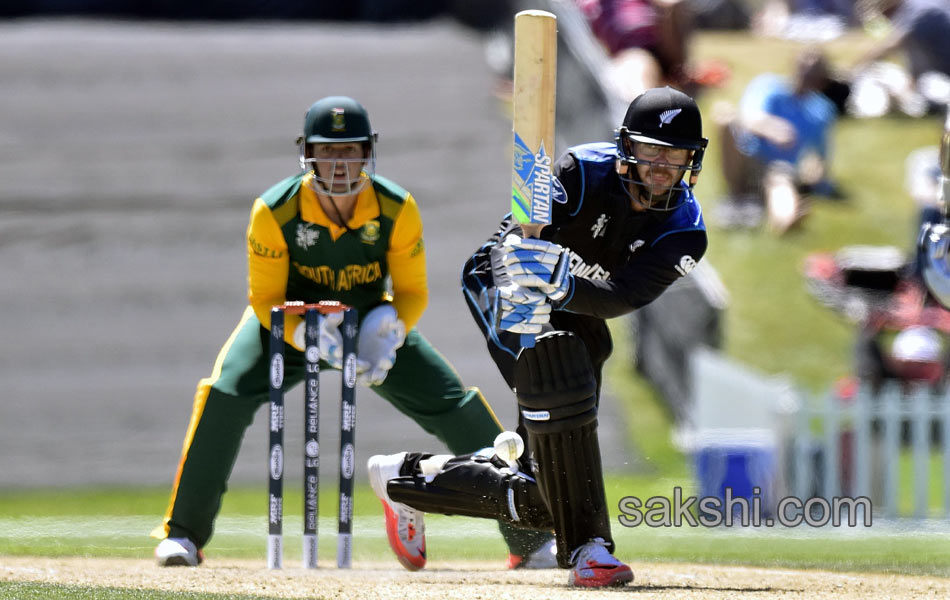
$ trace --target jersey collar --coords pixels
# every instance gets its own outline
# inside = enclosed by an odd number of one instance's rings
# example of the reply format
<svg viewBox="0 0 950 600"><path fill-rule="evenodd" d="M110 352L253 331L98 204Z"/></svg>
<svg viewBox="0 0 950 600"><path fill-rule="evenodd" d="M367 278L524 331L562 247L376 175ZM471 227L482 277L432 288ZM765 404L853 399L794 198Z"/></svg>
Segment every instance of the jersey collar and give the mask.
<svg viewBox="0 0 950 600"><path fill-rule="evenodd" d="M346 232L346 228L336 225L327 215L321 206L314 191L309 185L314 174L308 173L301 182L300 193L300 212L302 220L320 225L328 229L331 234L332 239L336 240ZM379 218L380 214L379 204L376 200L375 194L371 180L366 182L358 195L353 215L347 224L350 230L358 230L369 221Z"/></svg>

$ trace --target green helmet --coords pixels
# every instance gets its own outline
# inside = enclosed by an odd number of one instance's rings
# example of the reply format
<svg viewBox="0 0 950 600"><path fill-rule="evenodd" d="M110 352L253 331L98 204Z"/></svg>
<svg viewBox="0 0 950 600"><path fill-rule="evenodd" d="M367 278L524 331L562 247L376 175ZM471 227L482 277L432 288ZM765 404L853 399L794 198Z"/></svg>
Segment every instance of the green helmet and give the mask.
<svg viewBox="0 0 950 600"><path fill-rule="evenodd" d="M317 101L306 111L302 133L297 140L299 147L299 163L302 169L314 171L309 183L315 191L333 196L356 194L370 177L375 176L375 143L378 135L372 130L366 109L354 99L343 96L330 96ZM329 161L334 171L339 164L345 164L351 172L344 178L328 174L326 168L322 175L317 163L328 164L327 159L317 160L309 151L309 144L327 144L360 143L363 148L363 156L356 158L337 158ZM357 165L366 178L354 175L350 166Z"/></svg>
<svg viewBox="0 0 950 600"><path fill-rule="evenodd" d="M371 127L367 111L360 103L351 98L343 96L330 96L317 101L310 107L305 116L302 137L302 141L306 143L329 143L362 142L373 144L377 136Z"/></svg>

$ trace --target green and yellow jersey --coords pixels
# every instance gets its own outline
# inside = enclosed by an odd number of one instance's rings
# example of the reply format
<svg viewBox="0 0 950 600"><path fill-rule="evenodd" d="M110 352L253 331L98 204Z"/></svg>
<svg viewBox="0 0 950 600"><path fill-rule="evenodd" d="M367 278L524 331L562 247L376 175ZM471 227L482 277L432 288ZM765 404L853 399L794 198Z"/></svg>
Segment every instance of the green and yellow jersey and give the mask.
<svg viewBox="0 0 950 600"><path fill-rule="evenodd" d="M312 171L290 177L276 184L255 200L247 233L249 302L260 322L269 329L271 307L289 301L312 302L334 300L353 306L362 314L384 301L392 301L399 317L409 330L417 323L428 302L427 278L421 217L413 196L396 184L380 176L375 176L363 186L358 196L352 217L345 228L334 224L323 210L309 182ZM290 343L301 316L286 315L285 340Z"/></svg>

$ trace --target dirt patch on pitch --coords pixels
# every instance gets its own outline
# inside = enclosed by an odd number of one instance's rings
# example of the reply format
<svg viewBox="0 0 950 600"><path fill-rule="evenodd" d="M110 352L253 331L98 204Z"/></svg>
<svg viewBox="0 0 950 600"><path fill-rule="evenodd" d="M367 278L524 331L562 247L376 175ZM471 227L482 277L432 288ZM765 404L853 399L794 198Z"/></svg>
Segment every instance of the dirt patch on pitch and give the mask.
<svg viewBox="0 0 950 600"><path fill-rule="evenodd" d="M262 568L259 561L221 561L195 569L161 569L148 560L128 559L4 557L0 559L0 581L41 582L96 587L111 587L206 593L232 593L285 598L349 599L362 598L430 600L527 598L561 600L584 592L585 598L628 593L649 594L651 598L680 599L770 598L777 596L808 599L841 598L944 598L950 596L950 580L936 577L825 572L683 564L632 564L636 574L635 584L618 590L583 591L567 588L565 571L501 571L489 563L447 562L421 572L409 573L389 563L358 562L351 571L338 570L330 564L314 572L291 567L273 572Z"/></svg>

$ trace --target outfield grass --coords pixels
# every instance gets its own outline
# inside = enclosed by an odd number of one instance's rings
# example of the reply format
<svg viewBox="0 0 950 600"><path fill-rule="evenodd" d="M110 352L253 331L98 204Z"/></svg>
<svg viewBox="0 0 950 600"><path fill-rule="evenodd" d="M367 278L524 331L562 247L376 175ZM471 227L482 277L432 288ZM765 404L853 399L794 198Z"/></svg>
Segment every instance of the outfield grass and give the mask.
<svg viewBox="0 0 950 600"><path fill-rule="evenodd" d="M201 592L177 592L145 589L141 590L40 583L0 582L0 600L22 600L28 598L32 600L39 600L68 598L72 600L266 600L274 600L273 596L267 596L236 594L216 594Z"/></svg>
<svg viewBox="0 0 950 600"><path fill-rule="evenodd" d="M633 561L674 561L810 568L855 571L863 570L950 576L950 530L944 525L906 529L878 523L869 529L799 527L794 529L673 527L622 527L616 519L620 498L635 495L645 502L652 495L668 496L680 481L656 477L645 486L643 477L610 477L607 482L608 500L614 520L613 529L621 557ZM157 522L168 492L163 489L143 490L73 490L69 492L28 491L0 494L0 556L150 557L155 543L147 534ZM257 487L236 488L227 494L214 538L205 550L209 558L253 558L264 562L266 533L265 494ZM430 560L488 560L502 562L506 551L494 523L484 520L429 515L426 519ZM374 561L389 555L379 504L367 486L358 486L355 505L354 560ZM285 496L285 544L287 565L300 561L301 491L290 487ZM336 523L333 511L335 495L329 492L321 496L320 555L326 559L334 556ZM683 494L695 493L688 486Z"/></svg>

